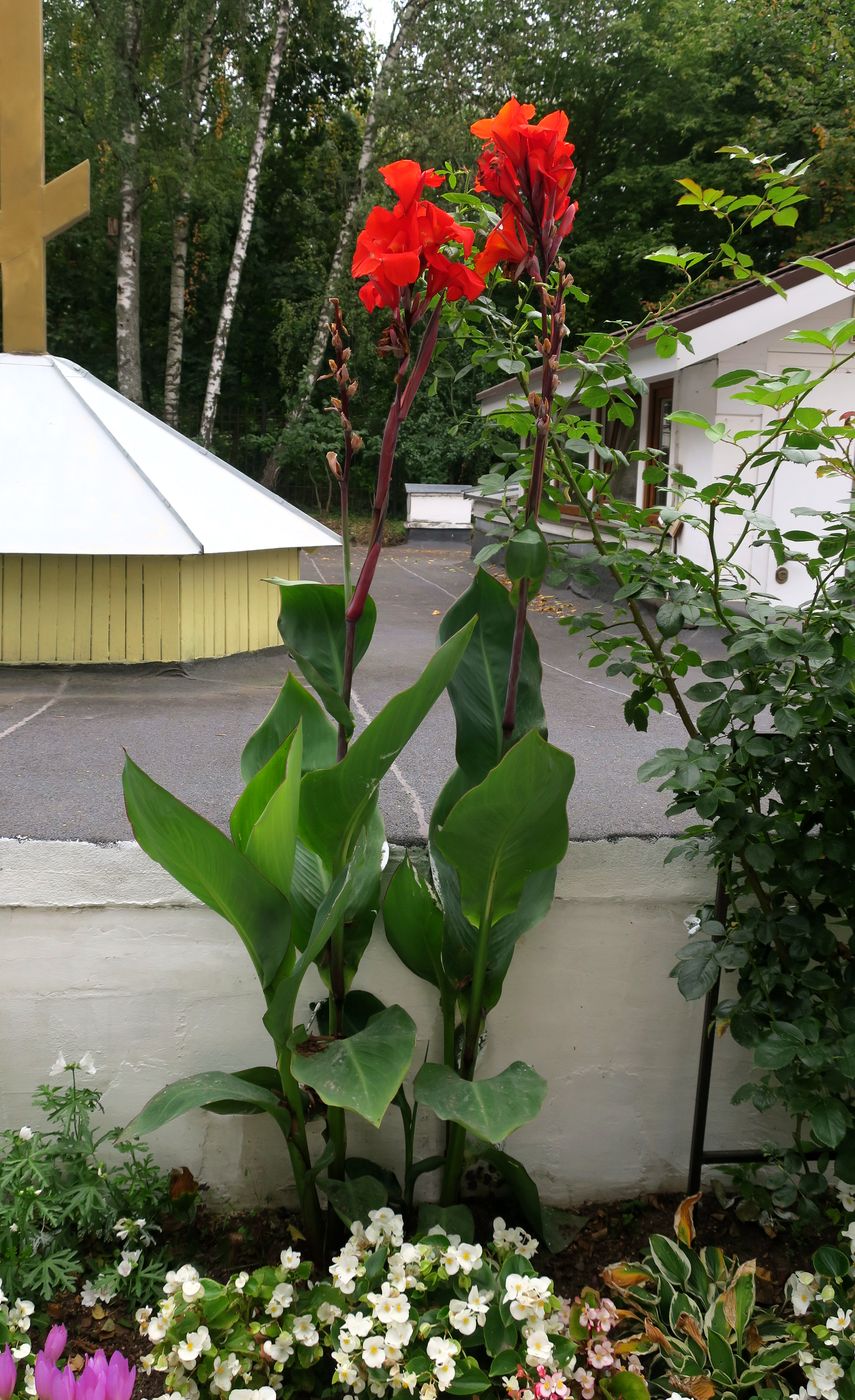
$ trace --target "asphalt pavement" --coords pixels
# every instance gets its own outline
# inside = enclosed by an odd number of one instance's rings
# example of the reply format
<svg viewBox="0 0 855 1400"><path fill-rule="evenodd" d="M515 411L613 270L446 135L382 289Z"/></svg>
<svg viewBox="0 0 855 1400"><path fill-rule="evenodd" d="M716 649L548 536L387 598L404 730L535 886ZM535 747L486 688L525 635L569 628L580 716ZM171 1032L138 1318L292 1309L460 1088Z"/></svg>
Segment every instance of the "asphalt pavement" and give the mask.
<svg viewBox="0 0 855 1400"><path fill-rule="evenodd" d="M123 806L120 779L124 749L155 778L217 824L224 825L240 788L239 757L243 744L271 706L288 669L283 649L248 655L163 667L0 668L0 836L111 842L131 836ZM563 592L547 599L531 617L543 658L545 704L552 741L574 754L577 776L568 807L573 839L665 834L674 827L665 816L666 797L635 778L639 765L660 747L684 743L683 727L672 712L652 718L649 733L640 735L626 726L622 708L630 687L587 667L580 640L559 625L558 615L573 599ZM473 568L467 546L401 546L383 552L373 592L379 608L373 645L356 673L354 708L360 727L394 693L413 682L433 650L440 616L470 582ZM389 840L406 843L425 839L432 804L453 767L454 728L450 703L443 696L383 784L382 803ZM303 577L336 581L341 567L337 549L304 557Z"/></svg>

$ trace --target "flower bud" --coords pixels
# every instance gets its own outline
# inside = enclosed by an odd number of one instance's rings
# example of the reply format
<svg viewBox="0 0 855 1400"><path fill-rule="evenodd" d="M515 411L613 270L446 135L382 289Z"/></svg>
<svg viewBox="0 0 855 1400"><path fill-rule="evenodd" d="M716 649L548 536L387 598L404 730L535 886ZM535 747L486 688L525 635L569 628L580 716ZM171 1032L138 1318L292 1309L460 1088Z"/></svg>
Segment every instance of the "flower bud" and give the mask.
<svg viewBox="0 0 855 1400"><path fill-rule="evenodd" d="M337 454L332 450L327 452L326 457L327 464L330 471L337 479L341 479L341 466Z"/></svg>

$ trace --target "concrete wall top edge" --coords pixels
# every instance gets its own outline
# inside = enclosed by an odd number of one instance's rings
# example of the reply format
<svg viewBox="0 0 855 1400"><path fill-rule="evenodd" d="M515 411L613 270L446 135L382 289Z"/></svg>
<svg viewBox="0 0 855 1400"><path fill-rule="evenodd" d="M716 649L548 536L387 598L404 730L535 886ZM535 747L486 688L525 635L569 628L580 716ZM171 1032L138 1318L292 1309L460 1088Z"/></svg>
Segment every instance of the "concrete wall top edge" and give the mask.
<svg viewBox="0 0 855 1400"><path fill-rule="evenodd" d="M148 857L133 840L101 845L82 841L55 841L21 838L0 838L0 908L43 908L196 906L199 902ZM619 837L572 842L558 874L556 897L565 900L601 900L696 904L712 896L713 878L705 863L679 860L666 865L666 857L676 843L669 837Z"/></svg>

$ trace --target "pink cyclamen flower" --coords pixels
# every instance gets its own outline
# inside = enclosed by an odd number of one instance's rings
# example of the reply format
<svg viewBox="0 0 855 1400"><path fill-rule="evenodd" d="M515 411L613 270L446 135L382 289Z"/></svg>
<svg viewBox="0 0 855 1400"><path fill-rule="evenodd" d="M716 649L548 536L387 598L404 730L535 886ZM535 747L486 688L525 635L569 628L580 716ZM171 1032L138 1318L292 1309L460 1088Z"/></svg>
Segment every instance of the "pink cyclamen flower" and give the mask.
<svg viewBox="0 0 855 1400"><path fill-rule="evenodd" d="M64 1325L58 1324L51 1327L43 1346L41 1354L45 1356L49 1361L55 1365L65 1348L67 1341L67 1330Z"/></svg>
<svg viewBox="0 0 855 1400"><path fill-rule="evenodd" d="M14 1391L17 1379L17 1370L8 1343L3 1352L0 1352L0 1400L9 1400Z"/></svg>

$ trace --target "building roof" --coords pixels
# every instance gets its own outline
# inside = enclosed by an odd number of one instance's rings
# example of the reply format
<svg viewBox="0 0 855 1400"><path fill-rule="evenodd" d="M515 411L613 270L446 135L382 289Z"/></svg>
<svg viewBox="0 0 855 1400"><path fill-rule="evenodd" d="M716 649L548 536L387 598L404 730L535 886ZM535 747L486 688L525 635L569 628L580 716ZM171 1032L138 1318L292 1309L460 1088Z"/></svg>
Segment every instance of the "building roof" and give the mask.
<svg viewBox="0 0 855 1400"><path fill-rule="evenodd" d="M796 263L789 263L770 274L784 292L784 297L756 280L740 282L724 291L694 303L667 317L668 324L692 335L692 350L680 345L673 357L664 360L656 355L654 345L642 331L630 341L630 359L633 371L643 379L668 377L691 364L698 364L765 333L779 329L855 296L855 289L847 289L824 274ZM494 411L505 403L510 395L520 392L518 378L512 377L492 385L477 395L483 414ZM855 271L855 238L812 255L839 270ZM561 376L562 392L567 392L578 376L564 372Z"/></svg>
<svg viewBox="0 0 855 1400"><path fill-rule="evenodd" d="M341 542L334 533L130 401L70 361L50 355L0 354L0 553L25 554L168 556L327 546Z"/></svg>

